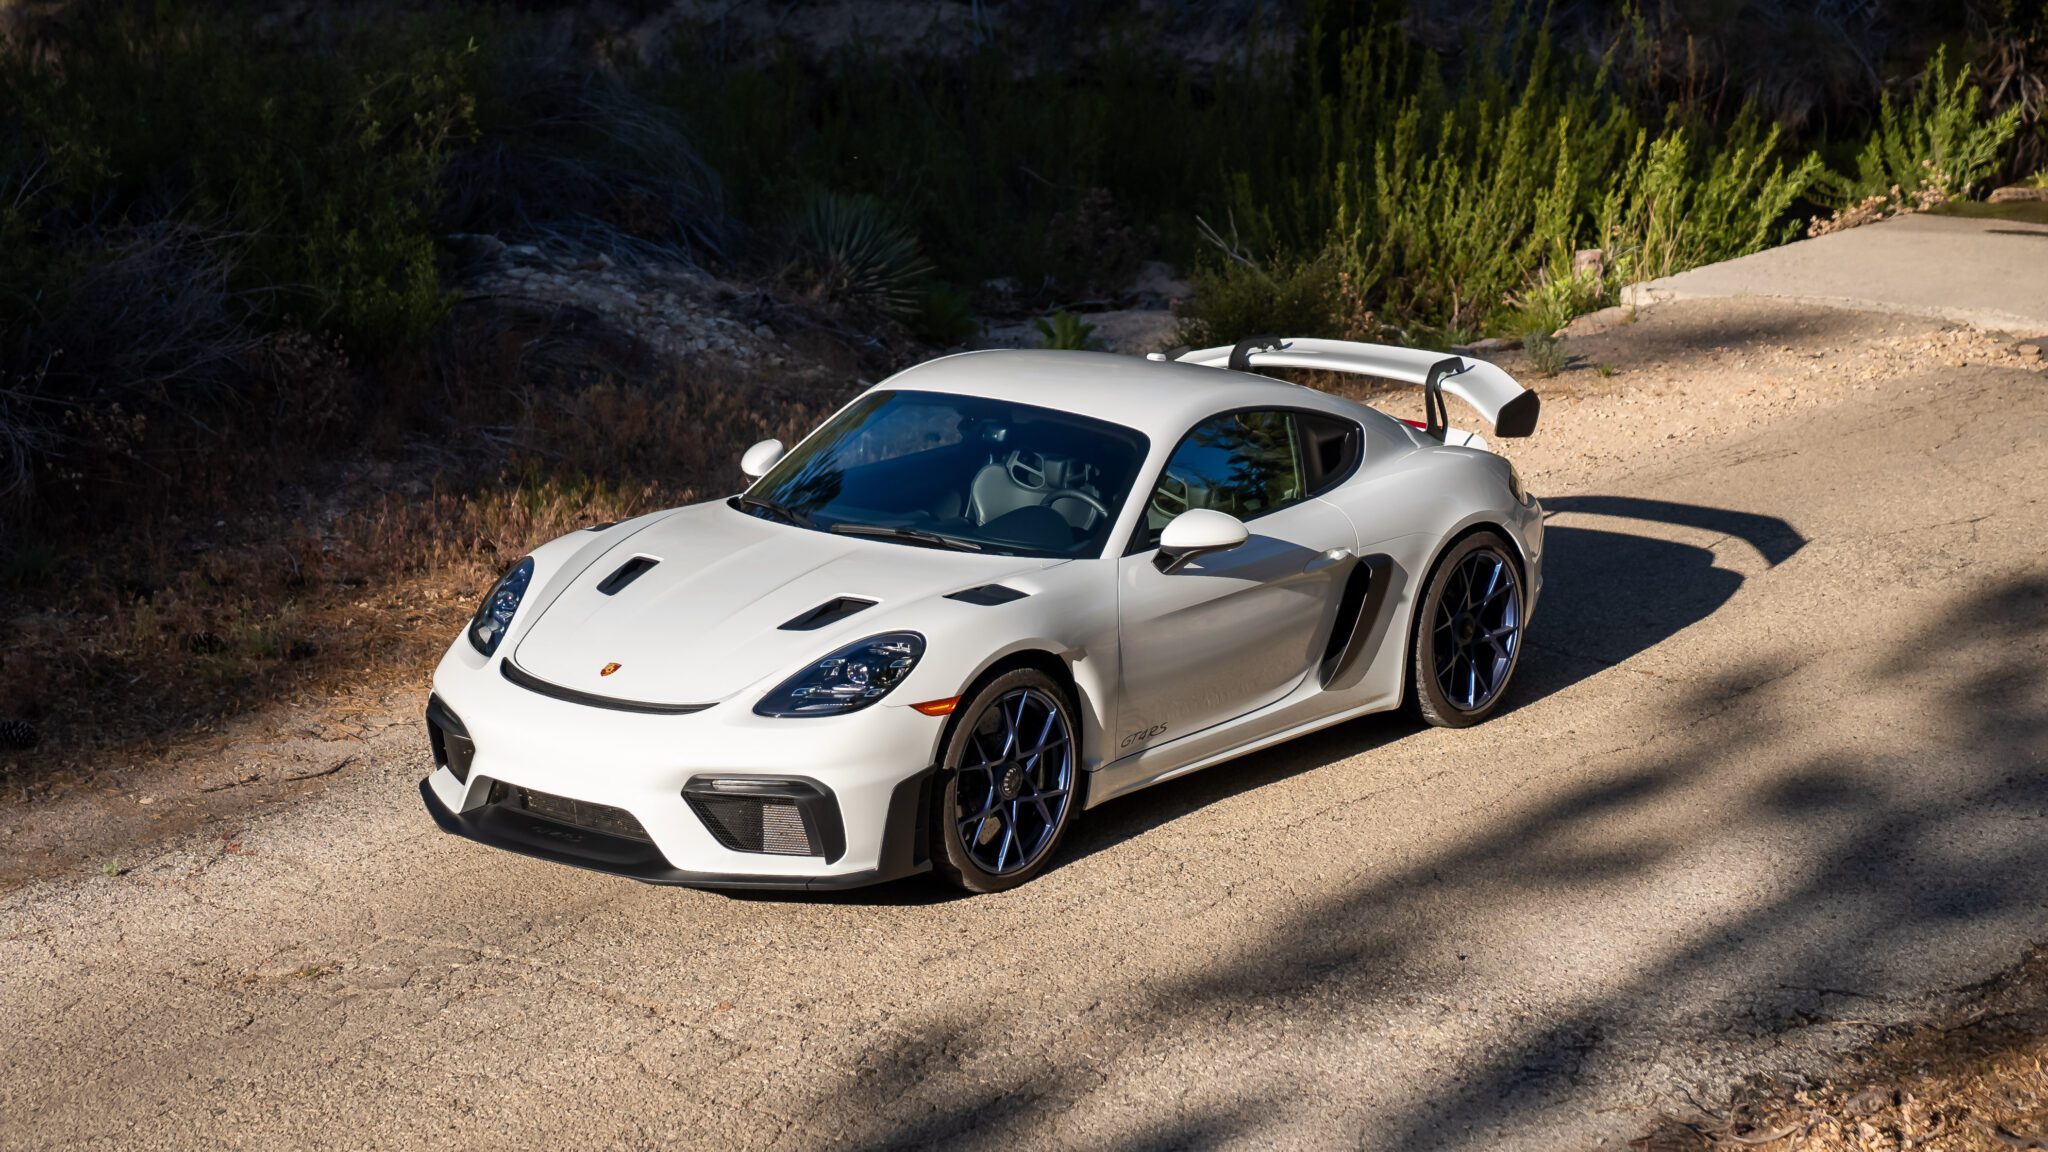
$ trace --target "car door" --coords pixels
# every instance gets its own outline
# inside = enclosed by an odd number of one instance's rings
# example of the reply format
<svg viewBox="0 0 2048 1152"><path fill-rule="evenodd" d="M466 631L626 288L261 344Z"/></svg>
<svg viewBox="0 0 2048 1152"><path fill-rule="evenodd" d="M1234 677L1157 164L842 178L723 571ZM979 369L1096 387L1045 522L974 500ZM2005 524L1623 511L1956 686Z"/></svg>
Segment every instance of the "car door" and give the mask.
<svg viewBox="0 0 2048 1152"><path fill-rule="evenodd" d="M1119 563L1121 686L1116 758L1234 719L1278 700L1294 689L1321 656L1320 645L1358 541L1351 521L1337 508L1311 495L1325 471L1295 414L1281 409L1224 413L1204 420L1182 438L1157 479L1138 531ZM1250 537L1241 547L1199 557L1169 572L1156 565L1158 533L1173 516L1190 508L1214 508L1245 521Z"/></svg>

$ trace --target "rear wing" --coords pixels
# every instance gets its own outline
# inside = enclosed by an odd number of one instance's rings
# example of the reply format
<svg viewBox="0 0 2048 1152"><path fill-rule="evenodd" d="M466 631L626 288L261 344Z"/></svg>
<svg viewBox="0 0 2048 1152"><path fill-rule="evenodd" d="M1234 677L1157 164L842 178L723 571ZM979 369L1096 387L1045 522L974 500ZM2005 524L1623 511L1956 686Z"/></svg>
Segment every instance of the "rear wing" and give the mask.
<svg viewBox="0 0 2048 1152"><path fill-rule="evenodd" d="M1447 423L1443 394L1453 395L1472 407L1486 420L1494 435L1508 438L1531 436L1537 424L1540 402L1537 394L1520 386L1513 378L1490 362L1425 350L1327 339L1255 337L1227 346L1193 350L1176 357L1182 362L1240 370L1285 367L1364 375L1423 386L1428 419L1425 430L1436 439L1445 439Z"/></svg>

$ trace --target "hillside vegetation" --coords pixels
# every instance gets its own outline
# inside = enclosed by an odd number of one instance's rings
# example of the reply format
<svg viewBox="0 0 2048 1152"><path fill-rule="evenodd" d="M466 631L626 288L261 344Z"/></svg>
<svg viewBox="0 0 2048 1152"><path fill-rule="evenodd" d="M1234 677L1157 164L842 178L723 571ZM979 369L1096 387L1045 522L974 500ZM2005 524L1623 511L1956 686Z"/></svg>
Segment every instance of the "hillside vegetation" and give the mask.
<svg viewBox="0 0 2048 1152"><path fill-rule="evenodd" d="M682 7L368 3L285 7L164 0L76 0L0 8L0 620L63 619L63 639L13 640L0 670L0 715L42 715L71 689L160 695L168 719L262 695L287 665L359 669L379 652L307 622L437 573L446 605L542 532L728 483L738 449L760 435L799 433L855 381L969 338L982 315L1027 318L1115 305L1142 261L1162 258L1189 272L1198 292L1180 322L1189 341L1272 330L1428 343L1552 331L1629 283L1787 241L1821 218L1839 225L1966 196L2038 166L2047 17L2026 0L1923 5L1395 3L1220 5L1199 30L1223 51L1186 51L1184 7L1134 0L1063 26L1064 5L934 5L930 28L893 38L771 36ZM700 269L839 379L803 387L713 360L682 364L570 313L516 313L465 294L476 252L511 243L603 267Z"/></svg>

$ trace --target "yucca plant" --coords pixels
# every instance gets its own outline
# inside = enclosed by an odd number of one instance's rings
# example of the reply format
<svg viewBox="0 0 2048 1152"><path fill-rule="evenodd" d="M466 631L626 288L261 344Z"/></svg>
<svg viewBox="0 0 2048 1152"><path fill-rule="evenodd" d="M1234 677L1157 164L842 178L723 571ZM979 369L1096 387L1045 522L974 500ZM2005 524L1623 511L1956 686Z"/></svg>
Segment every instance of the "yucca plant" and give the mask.
<svg viewBox="0 0 2048 1152"><path fill-rule="evenodd" d="M922 289L933 268L921 254L915 234L892 217L882 203L873 197L818 193L807 201L797 220L795 273L802 287L813 298L838 307L900 319L915 315L922 301Z"/></svg>
<svg viewBox="0 0 2048 1152"><path fill-rule="evenodd" d="M1095 338L1096 326L1084 322L1075 314L1065 311L1060 311L1047 318L1033 319L1033 326L1040 334L1045 348L1063 350L1090 350L1100 347Z"/></svg>

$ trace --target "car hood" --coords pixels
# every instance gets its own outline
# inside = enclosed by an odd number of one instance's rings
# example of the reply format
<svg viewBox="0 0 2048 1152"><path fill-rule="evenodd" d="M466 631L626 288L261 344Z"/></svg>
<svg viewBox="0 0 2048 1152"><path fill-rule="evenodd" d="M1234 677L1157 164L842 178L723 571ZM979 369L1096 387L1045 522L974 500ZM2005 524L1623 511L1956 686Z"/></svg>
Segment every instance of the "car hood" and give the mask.
<svg viewBox="0 0 2048 1152"><path fill-rule="evenodd" d="M908 604L1058 563L1044 559L978 555L830 534L762 520L720 502L685 508L624 539L577 573L567 574L545 591L550 598L516 644L512 657L522 671L565 688L620 700L653 704L712 703L869 634L916 627L900 610ZM875 602L849 614L827 613L827 622L809 627L784 627L842 597ZM607 593L606 583L637 560L642 571Z"/></svg>

